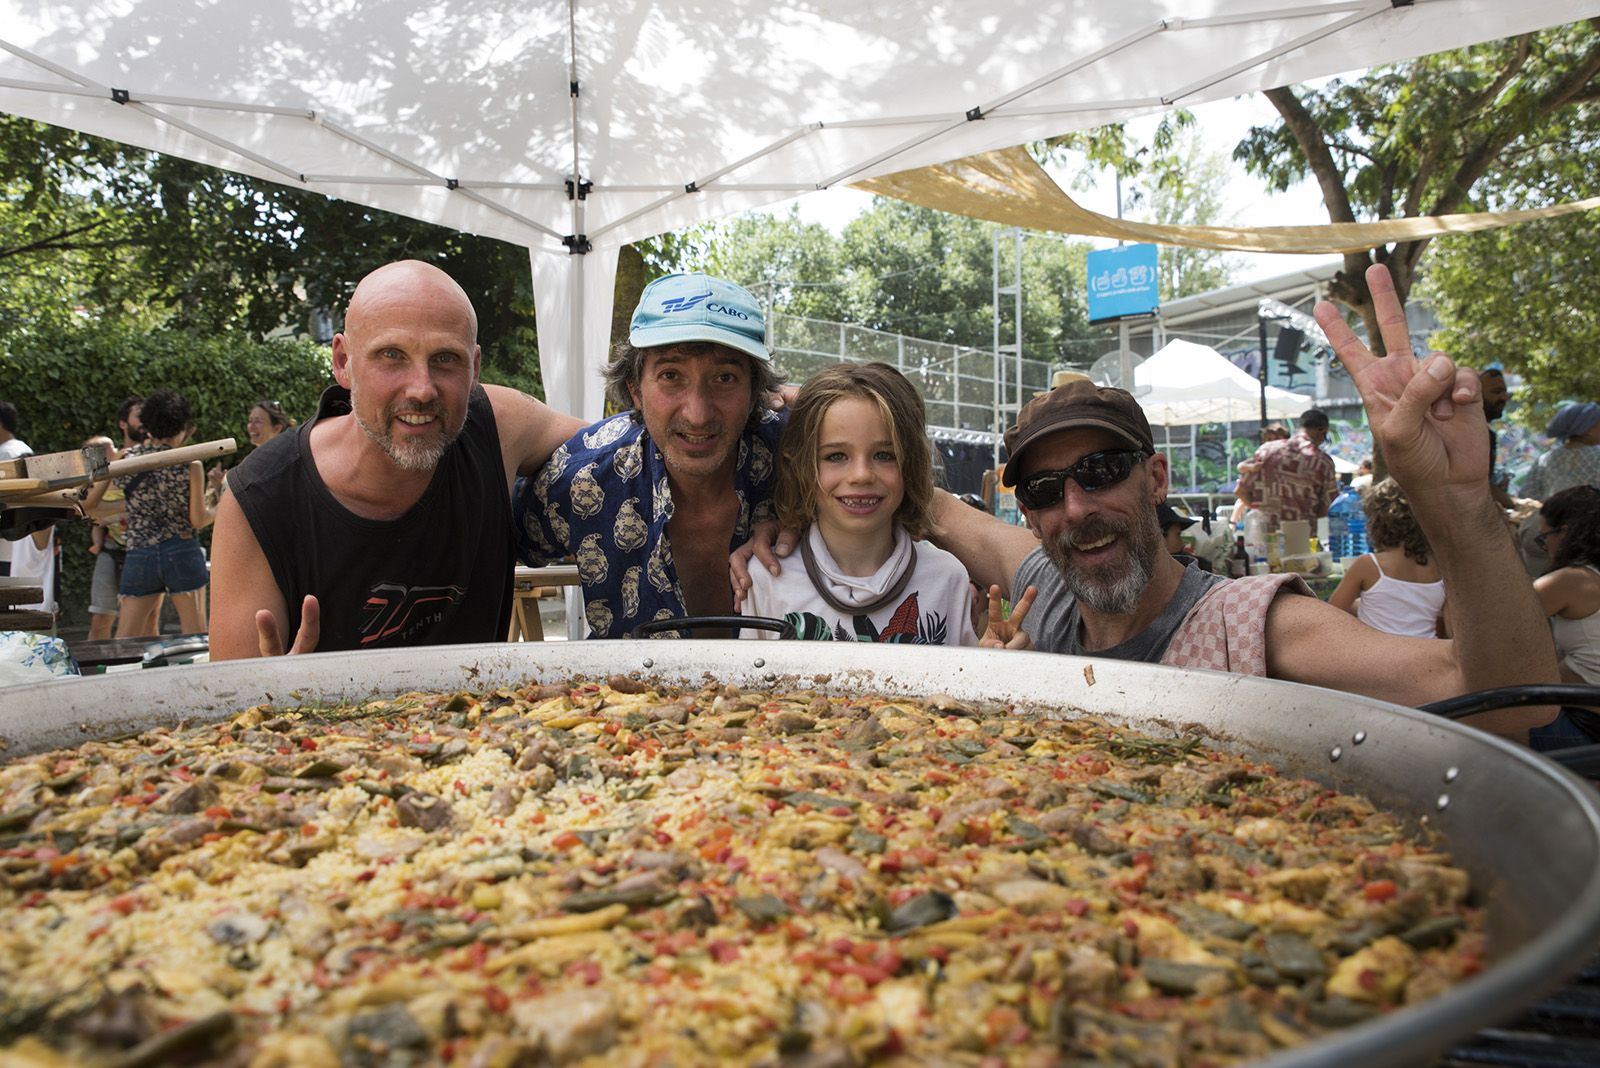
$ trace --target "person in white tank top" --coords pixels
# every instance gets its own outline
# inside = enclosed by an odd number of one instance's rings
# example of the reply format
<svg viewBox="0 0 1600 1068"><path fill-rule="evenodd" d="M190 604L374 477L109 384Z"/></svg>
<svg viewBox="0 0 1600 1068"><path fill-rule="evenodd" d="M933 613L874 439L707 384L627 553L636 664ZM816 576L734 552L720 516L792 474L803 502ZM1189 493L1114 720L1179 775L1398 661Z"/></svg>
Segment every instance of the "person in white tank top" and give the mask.
<svg viewBox="0 0 1600 1068"><path fill-rule="evenodd" d="M1561 491L1546 501L1539 513L1541 532L1537 538L1552 560L1552 568L1533 582L1536 593L1550 620L1565 681L1600 685L1600 490L1587 485Z"/></svg>
<svg viewBox="0 0 1600 1068"><path fill-rule="evenodd" d="M1550 496L1537 515L1540 531L1535 540L1552 561L1550 568L1533 583L1541 607L1548 615L1563 681L1600 685L1600 489L1588 485L1569 488ZM1543 751L1600 743L1600 706L1567 706L1549 724L1529 730L1529 745L1536 750Z"/></svg>
<svg viewBox="0 0 1600 1068"><path fill-rule="evenodd" d="M1329 599L1331 604L1353 614L1370 627L1389 633L1419 637L1444 637L1449 633L1445 620L1446 590L1432 551L1398 484L1390 478L1372 488L1363 501L1369 539L1375 550L1354 560L1347 566L1341 583Z"/></svg>

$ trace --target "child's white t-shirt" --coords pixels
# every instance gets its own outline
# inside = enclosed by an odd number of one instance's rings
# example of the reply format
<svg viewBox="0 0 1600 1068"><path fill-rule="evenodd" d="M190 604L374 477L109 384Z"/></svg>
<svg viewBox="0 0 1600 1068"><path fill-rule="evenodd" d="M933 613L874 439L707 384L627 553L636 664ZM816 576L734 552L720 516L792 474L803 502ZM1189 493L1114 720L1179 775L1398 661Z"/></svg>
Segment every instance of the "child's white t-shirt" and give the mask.
<svg viewBox="0 0 1600 1068"><path fill-rule="evenodd" d="M976 646L979 639L972 626L972 603L968 575L955 556L925 541L912 542L902 529L896 529L896 550L874 576L857 578L842 575L814 524L802 534L802 542L810 549L814 567L808 570L801 551L783 561L782 573L776 577L758 564L750 568L752 586L742 606L743 615L788 618L800 639ZM777 638L772 631L743 630L741 637ZM829 591L825 596L813 581L812 569ZM911 569L902 584L899 579L909 563Z"/></svg>

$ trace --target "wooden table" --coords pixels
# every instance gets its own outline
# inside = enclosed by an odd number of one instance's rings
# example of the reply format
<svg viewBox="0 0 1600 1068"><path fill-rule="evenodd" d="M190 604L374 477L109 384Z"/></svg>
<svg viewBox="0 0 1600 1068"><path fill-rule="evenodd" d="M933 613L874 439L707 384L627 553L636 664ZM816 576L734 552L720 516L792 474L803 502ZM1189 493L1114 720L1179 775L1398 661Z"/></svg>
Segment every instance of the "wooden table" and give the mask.
<svg viewBox="0 0 1600 1068"><path fill-rule="evenodd" d="M512 614L507 641L525 640L544 641L544 633L537 603L540 597L561 587L578 586L580 582L576 565L559 564L535 568L522 566L515 567Z"/></svg>

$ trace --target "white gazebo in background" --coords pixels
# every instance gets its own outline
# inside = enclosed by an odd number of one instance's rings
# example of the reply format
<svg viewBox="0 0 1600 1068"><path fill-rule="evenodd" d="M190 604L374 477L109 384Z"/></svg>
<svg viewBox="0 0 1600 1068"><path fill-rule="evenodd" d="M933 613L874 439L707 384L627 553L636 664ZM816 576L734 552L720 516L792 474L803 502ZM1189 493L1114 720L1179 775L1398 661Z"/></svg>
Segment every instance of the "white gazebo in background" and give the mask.
<svg viewBox="0 0 1600 1068"><path fill-rule="evenodd" d="M1262 384L1210 347L1176 338L1134 369L1134 391L1151 425L1165 429L1163 444L1169 449L1187 447L1190 458L1189 485L1196 483L1198 426L1217 423L1227 424L1226 454L1232 459L1232 422L1261 420L1263 393ZM1313 405L1313 397L1266 385L1265 389L1266 419L1293 419ZM1188 442L1173 443L1170 428L1183 425L1189 428Z"/></svg>

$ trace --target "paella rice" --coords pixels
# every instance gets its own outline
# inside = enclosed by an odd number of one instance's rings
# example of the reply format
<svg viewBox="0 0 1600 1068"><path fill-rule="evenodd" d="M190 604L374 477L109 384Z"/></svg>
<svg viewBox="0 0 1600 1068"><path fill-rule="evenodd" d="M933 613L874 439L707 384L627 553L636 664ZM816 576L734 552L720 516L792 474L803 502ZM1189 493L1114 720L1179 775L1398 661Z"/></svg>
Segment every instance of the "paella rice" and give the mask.
<svg viewBox="0 0 1600 1068"><path fill-rule="evenodd" d="M1240 1064L1435 995L1481 968L1485 935L1466 875L1430 842L1368 804L1185 736L1150 738L1093 718L1057 720L946 699L705 688L687 692L616 678L473 693L416 694L340 707L254 707L218 724L183 726L14 759L0 773L0 1064L17 1065L405 1066L950 1064L993 1068L1097 1062L1157 1067Z"/></svg>

